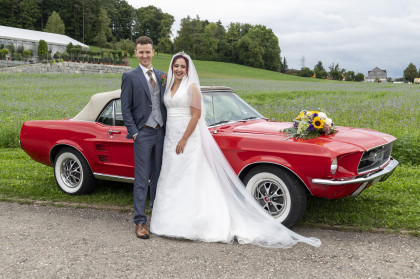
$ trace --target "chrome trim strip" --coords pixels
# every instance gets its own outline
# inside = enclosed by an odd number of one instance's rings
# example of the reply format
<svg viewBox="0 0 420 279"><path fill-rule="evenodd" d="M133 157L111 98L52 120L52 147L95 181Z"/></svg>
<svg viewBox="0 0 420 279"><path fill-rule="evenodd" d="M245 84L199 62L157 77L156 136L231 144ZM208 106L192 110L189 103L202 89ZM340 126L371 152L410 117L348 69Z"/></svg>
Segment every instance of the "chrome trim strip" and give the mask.
<svg viewBox="0 0 420 279"><path fill-rule="evenodd" d="M333 186L349 184L360 183L368 182L376 179L381 178L387 175L389 176L392 173L399 163L397 160L393 159L392 160L385 168L380 171L369 176L356 178L348 180L341 180L317 179L312 179L312 183L326 185L331 185Z"/></svg>
<svg viewBox="0 0 420 279"><path fill-rule="evenodd" d="M362 184L349 196L352 197L357 197L366 187L369 183L370 182L366 182Z"/></svg>
<svg viewBox="0 0 420 279"><path fill-rule="evenodd" d="M134 178L121 176L111 175L104 174L98 173L93 173L96 179L112 181L130 183L134 183Z"/></svg>
<svg viewBox="0 0 420 279"><path fill-rule="evenodd" d="M365 151L366 152L368 152L372 150L380 147L383 146L393 143L395 140L384 144L373 147Z"/></svg>
<svg viewBox="0 0 420 279"><path fill-rule="evenodd" d="M381 166L365 171L361 173L357 172L358 175L362 175L376 171L383 168L389 161L389 160L393 157L389 156L386 162L381 165ZM360 165L360 162L359 163Z"/></svg>
<svg viewBox="0 0 420 279"><path fill-rule="evenodd" d="M312 193L308 187L305 183L294 171L287 167L283 165L277 163L265 161L259 161L257 162L251 163L247 165L240 170L238 174L238 177L242 174L243 170L247 168L249 166L257 164L270 164L279 166L284 168L288 170L294 174L303 184L311 194L313 194Z"/></svg>

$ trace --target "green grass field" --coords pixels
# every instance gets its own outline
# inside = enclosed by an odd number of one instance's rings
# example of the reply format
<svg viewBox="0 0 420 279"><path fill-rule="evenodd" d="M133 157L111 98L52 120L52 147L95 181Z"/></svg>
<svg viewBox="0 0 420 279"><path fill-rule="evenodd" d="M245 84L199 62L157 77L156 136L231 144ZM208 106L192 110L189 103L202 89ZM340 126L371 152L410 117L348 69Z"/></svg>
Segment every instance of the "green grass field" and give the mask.
<svg viewBox="0 0 420 279"><path fill-rule="evenodd" d="M288 76L273 72L219 62L195 61L203 85L224 85L232 87L240 96L267 117L282 121L290 121L303 109L324 109L337 125L369 128L392 134L399 139L394 145L393 155L402 163L386 182L376 184L362 193L359 197L336 200L327 200L315 198L309 198L307 212L302 223L308 225L348 226L366 230L378 228L395 231L407 231L414 234L419 234L420 224L420 168L420 111L420 86L400 84L372 84L348 82L332 82ZM1 73L0 81L0 200L6 201L39 200L54 202L128 206L132 205L131 185L106 182L101 182L93 194L85 196L69 196L59 191L55 183L51 168L32 161L18 146L18 134L23 121L39 119L54 119L72 117L86 104L92 94L116 89L120 87L121 75L32 74L13 74ZM171 55L160 54L154 58L154 67L167 71ZM137 67L137 62L132 58L130 66Z"/></svg>

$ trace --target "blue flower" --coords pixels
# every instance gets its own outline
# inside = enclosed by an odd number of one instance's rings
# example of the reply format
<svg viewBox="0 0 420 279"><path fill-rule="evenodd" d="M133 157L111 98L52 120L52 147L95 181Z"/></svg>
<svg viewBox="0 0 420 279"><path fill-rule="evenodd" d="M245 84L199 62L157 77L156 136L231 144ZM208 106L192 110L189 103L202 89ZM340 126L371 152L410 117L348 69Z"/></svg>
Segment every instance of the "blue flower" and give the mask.
<svg viewBox="0 0 420 279"><path fill-rule="evenodd" d="M310 124L308 128L308 131L313 131L314 129L314 125L312 124Z"/></svg>

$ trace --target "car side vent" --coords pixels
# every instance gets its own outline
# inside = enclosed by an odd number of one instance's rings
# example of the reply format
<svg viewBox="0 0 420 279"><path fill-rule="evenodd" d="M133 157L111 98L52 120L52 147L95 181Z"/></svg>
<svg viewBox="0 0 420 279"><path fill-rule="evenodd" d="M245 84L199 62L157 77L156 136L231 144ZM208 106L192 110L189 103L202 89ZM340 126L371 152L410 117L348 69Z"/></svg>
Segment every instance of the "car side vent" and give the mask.
<svg viewBox="0 0 420 279"><path fill-rule="evenodd" d="M109 159L108 155L98 155L98 158L100 162L105 162L109 161Z"/></svg>
<svg viewBox="0 0 420 279"><path fill-rule="evenodd" d="M108 145L104 144L97 143L96 146L96 150L99 151L108 151L107 146Z"/></svg>

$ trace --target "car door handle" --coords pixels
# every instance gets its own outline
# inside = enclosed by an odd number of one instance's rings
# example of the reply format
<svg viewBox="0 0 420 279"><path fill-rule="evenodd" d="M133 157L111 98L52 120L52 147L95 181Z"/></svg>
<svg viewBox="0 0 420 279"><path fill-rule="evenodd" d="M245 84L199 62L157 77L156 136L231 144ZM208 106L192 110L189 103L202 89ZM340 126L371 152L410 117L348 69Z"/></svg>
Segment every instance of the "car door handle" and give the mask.
<svg viewBox="0 0 420 279"><path fill-rule="evenodd" d="M108 131L109 135L117 134L121 134L121 131L111 130Z"/></svg>

